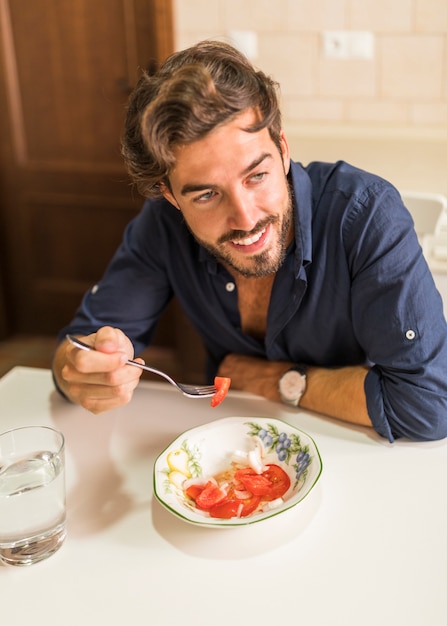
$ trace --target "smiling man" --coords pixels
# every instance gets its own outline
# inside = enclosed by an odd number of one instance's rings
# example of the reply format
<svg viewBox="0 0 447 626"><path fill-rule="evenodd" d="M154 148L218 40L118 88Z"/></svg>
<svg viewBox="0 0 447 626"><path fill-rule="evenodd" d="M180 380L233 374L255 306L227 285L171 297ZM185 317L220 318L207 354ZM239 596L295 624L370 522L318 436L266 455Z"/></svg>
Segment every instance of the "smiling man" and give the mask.
<svg viewBox="0 0 447 626"><path fill-rule="evenodd" d="M231 377L233 389L243 389L295 407L306 408L344 421L371 427L390 441L401 436L420 441L447 437L447 330L442 303L418 243L411 218L395 188L385 180L342 162L302 165L291 160L287 139L282 128L275 81L255 69L237 50L220 42L204 42L170 57L155 76L143 75L130 99L122 150L132 177L147 200L139 216L129 224L122 243L101 280L86 295L71 324L61 331L61 339L67 331L85 338L97 351L78 351L62 339L53 364L56 384L66 397L97 413L129 402L142 372L124 363L149 344L158 320L174 293L203 340L209 357L208 375L211 381L216 374Z"/></svg>

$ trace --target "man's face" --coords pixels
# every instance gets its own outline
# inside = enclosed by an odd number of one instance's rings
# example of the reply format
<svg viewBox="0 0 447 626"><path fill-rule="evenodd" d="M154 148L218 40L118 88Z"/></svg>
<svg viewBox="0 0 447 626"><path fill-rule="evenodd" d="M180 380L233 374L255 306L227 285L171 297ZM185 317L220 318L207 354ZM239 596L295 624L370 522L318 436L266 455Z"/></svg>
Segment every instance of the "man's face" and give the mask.
<svg viewBox="0 0 447 626"><path fill-rule="evenodd" d="M171 190L163 189L165 197L181 211L189 228L199 243L226 266L247 277L260 277L276 272L283 261L286 248L292 237L292 207L287 179L290 163L288 146L283 131L281 135L281 152L271 139L267 128L253 134L244 130L256 122L254 110L244 112L228 123L215 129L203 139L175 149L176 164L169 176Z"/></svg>

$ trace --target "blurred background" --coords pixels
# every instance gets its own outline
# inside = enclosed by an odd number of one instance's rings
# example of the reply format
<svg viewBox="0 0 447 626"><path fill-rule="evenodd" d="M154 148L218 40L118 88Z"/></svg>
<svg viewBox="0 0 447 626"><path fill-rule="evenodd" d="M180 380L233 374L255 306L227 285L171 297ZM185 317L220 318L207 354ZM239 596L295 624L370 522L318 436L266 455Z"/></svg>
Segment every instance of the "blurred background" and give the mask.
<svg viewBox="0 0 447 626"><path fill-rule="evenodd" d="M256 65L280 82L284 123L295 160L302 162L343 159L388 178L403 192L447 194L447 1L439 0L220 0L0 0L0 375L16 364L49 367L59 329L69 321L84 292L99 278L121 238L124 227L140 208L143 201L130 185L120 157L120 140L126 100L143 67L152 72L168 54L205 38L218 38L231 42L245 52ZM184 380L201 380L204 355L197 337L174 300L159 326L154 344L144 356L147 360Z"/></svg>

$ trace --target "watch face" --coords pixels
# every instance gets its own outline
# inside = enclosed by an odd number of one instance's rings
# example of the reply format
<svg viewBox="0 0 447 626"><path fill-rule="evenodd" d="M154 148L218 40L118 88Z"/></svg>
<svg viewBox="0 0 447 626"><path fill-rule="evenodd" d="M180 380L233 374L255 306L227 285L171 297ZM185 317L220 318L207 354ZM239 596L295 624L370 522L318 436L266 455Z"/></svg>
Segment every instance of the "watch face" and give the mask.
<svg viewBox="0 0 447 626"><path fill-rule="evenodd" d="M292 370L285 373L280 380L280 392L282 396L285 400L295 400L299 399L304 392L305 388L305 376L296 371Z"/></svg>

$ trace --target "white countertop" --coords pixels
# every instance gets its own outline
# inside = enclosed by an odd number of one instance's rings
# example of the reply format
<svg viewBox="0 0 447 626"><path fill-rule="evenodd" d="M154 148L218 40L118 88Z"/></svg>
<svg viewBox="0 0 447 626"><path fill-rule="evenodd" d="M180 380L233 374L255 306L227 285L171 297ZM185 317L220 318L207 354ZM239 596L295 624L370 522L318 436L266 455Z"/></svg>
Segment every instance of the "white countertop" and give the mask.
<svg viewBox="0 0 447 626"><path fill-rule="evenodd" d="M300 410L295 411L247 394L231 392L222 405L212 410L206 400L188 400L167 384L142 382L129 406L96 417L64 401L54 391L49 371L16 367L0 381L0 431L26 424L44 424L59 428L66 437L67 467L68 538L59 552L45 561L27 568L0 567L0 598L1 622L9 626L50 624L81 625L225 626L246 624L260 626L291 622L308 626L444 626L447 613L447 508L445 502L445 478L447 474L447 441L433 443L385 442L368 429L344 425ZM155 458L179 433L192 426L226 416L269 416L289 421L314 437L323 461L322 477L306 499L288 512L255 525L229 529L202 528L185 523L165 510L152 495L152 469Z"/></svg>

